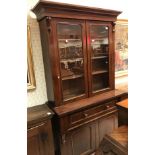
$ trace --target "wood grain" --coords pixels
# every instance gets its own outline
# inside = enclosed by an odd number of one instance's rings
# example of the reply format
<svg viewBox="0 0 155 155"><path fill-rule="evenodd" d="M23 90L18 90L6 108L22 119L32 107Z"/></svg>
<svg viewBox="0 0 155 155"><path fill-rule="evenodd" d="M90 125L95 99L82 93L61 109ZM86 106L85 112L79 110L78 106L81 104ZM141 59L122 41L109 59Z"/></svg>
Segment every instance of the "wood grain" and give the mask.
<svg viewBox="0 0 155 155"><path fill-rule="evenodd" d="M72 113L78 110L81 110L87 107L87 108L92 106L100 104L113 99L117 99L118 101L118 98L124 95L124 96L127 95L127 92L125 92L117 90L114 90L107 92L103 94L100 94L95 96L80 100L81 101L78 101L70 103L57 107L54 108L54 110L59 117L61 117L67 114Z"/></svg>
<svg viewBox="0 0 155 155"><path fill-rule="evenodd" d="M106 155L110 154L113 155L127 155L128 153L128 127L126 126L122 126L120 127L112 132L112 133L106 135L103 139L100 145L100 149L101 149L103 154Z"/></svg>
<svg viewBox="0 0 155 155"><path fill-rule="evenodd" d="M122 12L120 11L118 11L106 9L91 7L83 6L70 4L53 2L49 1L39 1L34 7L32 10L37 16L37 19L40 20L46 16L56 17L63 18L69 18L80 19L97 20L111 21L115 21L117 16Z"/></svg>
<svg viewBox="0 0 155 155"><path fill-rule="evenodd" d="M43 104L44 105L40 105L28 108L27 111L27 128L30 128L36 125L37 124L49 119L52 118L52 117L54 114L51 109L49 109L47 105Z"/></svg>

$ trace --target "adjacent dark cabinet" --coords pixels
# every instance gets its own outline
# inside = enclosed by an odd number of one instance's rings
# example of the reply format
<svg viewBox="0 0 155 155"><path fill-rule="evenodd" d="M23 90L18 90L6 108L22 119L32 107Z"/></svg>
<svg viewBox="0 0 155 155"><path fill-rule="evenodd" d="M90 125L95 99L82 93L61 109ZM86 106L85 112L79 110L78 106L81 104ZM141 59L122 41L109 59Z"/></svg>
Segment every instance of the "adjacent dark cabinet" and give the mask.
<svg viewBox="0 0 155 155"><path fill-rule="evenodd" d="M27 133L27 155L54 155L54 144L52 128L51 119L53 115L53 112L45 105L40 105L42 106L37 106L29 108L27 109L28 113L27 128L28 126Z"/></svg>
<svg viewBox="0 0 155 155"><path fill-rule="evenodd" d="M27 134L28 137L27 142L28 146L27 144L27 150L28 150L27 154L30 155L54 155L54 150L53 146L52 145L52 134L51 121L47 121L47 122L42 123L32 128L28 129ZM53 149L53 150L52 151L52 147Z"/></svg>
<svg viewBox="0 0 155 155"><path fill-rule="evenodd" d="M114 62L115 54L114 50L115 22L118 16L121 12L112 10L74 5L69 4L44 1L39 1L32 10L36 15L39 23L42 47L46 82L49 108L52 108L55 113L55 117L53 119L54 124L55 150L55 154L68 155L87 155L93 153L97 148L101 140L106 133L110 133L113 129L117 127L117 111L116 102L117 102L127 97L127 93L115 89L114 74Z"/></svg>

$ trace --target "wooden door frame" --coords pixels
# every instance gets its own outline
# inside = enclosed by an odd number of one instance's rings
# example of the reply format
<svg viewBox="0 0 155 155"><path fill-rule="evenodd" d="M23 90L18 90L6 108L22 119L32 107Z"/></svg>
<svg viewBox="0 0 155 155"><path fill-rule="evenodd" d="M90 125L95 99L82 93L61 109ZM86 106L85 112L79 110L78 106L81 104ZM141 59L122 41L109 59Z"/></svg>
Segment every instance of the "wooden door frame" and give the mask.
<svg viewBox="0 0 155 155"><path fill-rule="evenodd" d="M59 91L60 92L56 92L59 94L59 99L57 100L61 103L57 103L60 105L68 103L74 101L84 98L88 97L88 85L87 78L88 80L87 73L87 56L86 45L85 22L84 20L71 19L57 18L52 18L53 39L55 40L55 45L54 50L56 62L60 62L59 49L58 44L57 27L57 23L61 23L69 25L77 25L77 24L81 26L81 28L82 34L81 32L82 38L83 55L84 61L84 74L85 90L85 95L72 99L65 101L63 101L63 92L62 87L61 72L61 68L60 63L57 63L58 66L55 73L56 74L55 76L60 78L56 78L57 84Z"/></svg>
<svg viewBox="0 0 155 155"><path fill-rule="evenodd" d="M114 42L112 41L114 37L113 32L113 26L111 22L99 21L92 21L88 20L87 22L86 20L86 27L87 41L87 45L88 61L87 59L88 63L88 73L89 89L89 96L93 96L102 92L107 92L105 91L113 90L114 88L114 68L115 70L113 63L114 65L114 55L115 57L114 48ZM90 25L104 25L109 27L109 88L108 88L104 90L102 90L98 92L93 93L92 88L92 75L91 77L92 71L91 55L92 53L91 49L90 36Z"/></svg>

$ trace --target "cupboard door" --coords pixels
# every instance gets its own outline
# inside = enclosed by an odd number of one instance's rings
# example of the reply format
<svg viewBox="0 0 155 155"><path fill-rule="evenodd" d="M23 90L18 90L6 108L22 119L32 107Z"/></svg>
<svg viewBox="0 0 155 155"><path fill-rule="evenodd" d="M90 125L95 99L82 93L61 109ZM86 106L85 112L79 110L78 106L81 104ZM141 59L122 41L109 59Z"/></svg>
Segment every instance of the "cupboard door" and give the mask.
<svg viewBox="0 0 155 155"><path fill-rule="evenodd" d="M28 129L27 134L27 154L30 155L54 155L54 147L52 134L51 123L49 120L48 122L44 123L41 124L32 128Z"/></svg>
<svg viewBox="0 0 155 155"><path fill-rule="evenodd" d="M112 67L113 69L112 62L112 56L114 52L113 50L112 43L112 28L111 24L107 23L87 22L87 34L88 38L87 41L88 47L89 61L89 72L90 86L89 84L90 92L91 94L89 95L102 91L106 91L104 90L112 89L112 86L114 78L112 74Z"/></svg>
<svg viewBox="0 0 155 155"><path fill-rule="evenodd" d="M62 98L63 102L80 98L86 97L87 95L88 89L87 91L88 86L87 81L87 69L86 64L87 66L86 49L86 41L85 30L85 26L83 21L69 20L64 20L57 20L56 23L57 36L58 48L59 59L60 63L59 62L60 68L60 81L62 88Z"/></svg>
<svg viewBox="0 0 155 155"><path fill-rule="evenodd" d="M99 142L98 140L99 144L98 142L99 145L105 135L106 134L107 134L111 133L114 129L118 127L118 113L116 112L107 117L99 119L98 122L98 134Z"/></svg>
<svg viewBox="0 0 155 155"><path fill-rule="evenodd" d="M93 152L95 151L96 145L96 123L92 123L90 124L89 124L73 131L69 133L66 137L65 143L61 145L61 155L88 155Z"/></svg>

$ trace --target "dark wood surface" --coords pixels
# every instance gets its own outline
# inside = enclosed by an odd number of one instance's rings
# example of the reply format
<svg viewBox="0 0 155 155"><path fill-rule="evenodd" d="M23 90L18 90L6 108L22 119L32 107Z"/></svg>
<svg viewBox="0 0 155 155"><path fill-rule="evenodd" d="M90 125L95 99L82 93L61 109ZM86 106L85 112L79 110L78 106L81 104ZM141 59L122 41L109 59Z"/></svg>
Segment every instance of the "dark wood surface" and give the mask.
<svg viewBox="0 0 155 155"><path fill-rule="evenodd" d="M44 121L36 126L32 127L33 128L28 129L27 134L27 155L54 155L54 147L53 136L51 122L50 120L46 120L48 121Z"/></svg>
<svg viewBox="0 0 155 155"><path fill-rule="evenodd" d="M103 103L107 101L109 101L113 99L114 101L114 99L119 100L119 97L127 96L127 92L125 92L117 90L111 90L113 91L105 92L107 93L97 95L89 98L83 99L82 100L70 103L57 107L54 108L54 110L59 117L61 117L67 114L75 112L75 111L84 109L92 106L97 105L101 103Z"/></svg>
<svg viewBox="0 0 155 155"><path fill-rule="evenodd" d="M103 153L103 155L109 155L107 154L118 155L127 155L128 153L128 127L126 126L122 126L116 129L111 133L106 135L103 139L100 145L100 147Z"/></svg>
<svg viewBox="0 0 155 155"><path fill-rule="evenodd" d="M96 146L96 122L92 122L94 123L90 123L85 126L83 126L80 128L78 128L71 132L65 135L64 141L61 144L61 154L64 155L75 155L86 154L86 155L91 153L95 150Z"/></svg>
<svg viewBox="0 0 155 155"><path fill-rule="evenodd" d="M55 104L53 109L56 114L54 117L54 131L56 151L58 154L67 155L76 155L83 154L88 155L94 151L98 146L101 139L98 137L103 137L107 133L111 132L115 128L117 127L117 111L116 102L120 101L125 98L127 98L127 92L116 90L112 90L116 88L114 88L114 46L115 22L118 15L122 12L112 10L97 8L82 6L54 2L44 1L39 1L36 5L32 10L36 15L39 22L43 52L43 57L44 61L46 82L47 88L48 100ZM57 24L61 22L62 23L74 24L77 23L81 25L82 29L82 41L84 56L85 94L81 97L77 96L77 98L65 102L63 96L63 88L61 79L61 71L59 51L58 44ZM98 24L108 25L109 29L109 81L108 88L98 93L92 93L92 78L90 74L92 73L90 63L91 59L90 38L89 39L90 34L89 27L91 23ZM83 140L81 143L81 138ZM102 129L104 132L103 134Z"/></svg>
<svg viewBox="0 0 155 155"><path fill-rule="evenodd" d="M51 118L52 118L52 117L54 114L52 110L48 108L49 107L45 104L41 105L40 105L28 108L27 111L27 128L30 128L36 125L37 124L47 120Z"/></svg>
<svg viewBox="0 0 155 155"><path fill-rule="evenodd" d="M94 95L108 91L113 90L114 88L114 49L114 34L115 34L114 30L115 26L114 22L116 21L117 16L121 13L120 11L112 10L90 7L60 3L48 1L39 1L36 5L32 10L37 16L39 23L40 29L41 39L43 50L43 55L45 70L46 83L47 87L48 100L54 102L55 106L59 106L73 102L74 104L78 100L85 98L88 98ZM58 47L57 24L59 23L75 24L80 24L82 29L82 44L84 56L84 66L85 92L82 96L78 96L70 100L64 101L63 95L63 91L61 78L59 49ZM102 91L96 92L92 92L92 88L91 63L90 65L91 59L91 49L89 37L90 35L90 24L99 25L107 25L109 28L109 84L108 88Z"/></svg>
<svg viewBox="0 0 155 155"><path fill-rule="evenodd" d="M61 134L64 134L73 130L82 126L91 122L96 121L101 118L104 118L110 116L114 113L117 113L117 111L116 107L112 107L107 110L104 110L100 112L94 111L95 112L91 114L93 115L89 115L89 113L87 117L85 114L87 114L83 112L75 113L76 118L75 116L75 120L77 121L73 122L72 121L72 117L73 119L72 115L69 115L68 117L68 115L65 117L60 118Z"/></svg>
<svg viewBox="0 0 155 155"><path fill-rule="evenodd" d="M51 119L54 114L48 107L46 104L42 104L44 105L40 105L28 108L27 111L27 129L28 127L27 134L27 151L28 155L54 155L54 144L52 128Z"/></svg>
<svg viewBox="0 0 155 155"><path fill-rule="evenodd" d="M77 155L82 154L89 155L94 152L95 152L96 148L97 150L102 139L107 133L111 133L112 131L118 127L117 112L114 112L110 114L112 115L108 115L99 119L95 121L89 122L91 123L84 124L80 127L76 128L73 130L65 134L61 135L62 139L63 139L61 145L61 154L66 155Z"/></svg>

